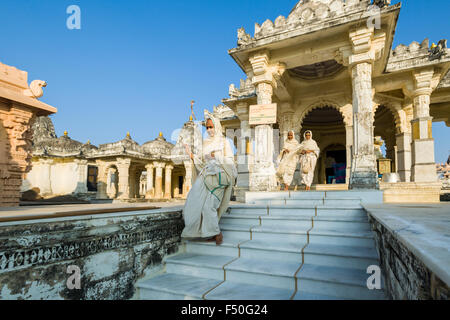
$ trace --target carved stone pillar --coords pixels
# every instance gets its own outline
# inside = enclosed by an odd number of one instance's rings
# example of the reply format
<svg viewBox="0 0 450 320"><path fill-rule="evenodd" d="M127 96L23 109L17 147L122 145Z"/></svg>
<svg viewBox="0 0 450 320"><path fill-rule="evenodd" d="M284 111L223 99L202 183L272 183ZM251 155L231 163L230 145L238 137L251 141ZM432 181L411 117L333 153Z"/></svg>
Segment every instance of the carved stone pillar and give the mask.
<svg viewBox="0 0 450 320"><path fill-rule="evenodd" d="M371 49L371 42L373 34L373 30L367 29L361 29L350 32L350 37L353 47L353 54L349 59L349 63L351 67L351 72L353 92L353 153L352 164L349 189L373 189L378 188L378 178L376 164L376 158L374 153L373 120L374 119L373 108L372 69L375 54Z"/></svg>
<svg viewBox="0 0 450 320"><path fill-rule="evenodd" d="M415 87L413 103L413 114L414 118L411 122L412 132L412 141L411 148L412 164L411 181L416 182L437 182L435 159L434 140L432 136L432 118L430 115L430 97L432 92L431 83L434 73L433 69L419 71L414 73Z"/></svg>
<svg viewBox="0 0 450 320"><path fill-rule="evenodd" d="M130 197L130 170L131 160L129 159L118 159L117 164L119 180L118 183L118 199L129 199Z"/></svg>
<svg viewBox="0 0 450 320"><path fill-rule="evenodd" d="M295 112L292 108L291 103L289 102L283 102L280 104L281 118L279 121L280 132L280 151L282 150L284 143L288 137L288 132L292 130L295 134L295 138L299 141L301 141L297 139L299 138L300 131L297 130L300 128L296 128L293 121Z"/></svg>
<svg viewBox="0 0 450 320"><path fill-rule="evenodd" d="M40 189L40 194L44 196L52 195L53 193L51 185L51 166L53 163L53 159L44 159L40 161L41 167L41 174L39 179L40 183L39 187Z"/></svg>
<svg viewBox="0 0 450 320"><path fill-rule="evenodd" d="M165 167L165 163L159 162L155 162L157 163L154 163L156 169L155 186L155 199L162 199L163 197L162 183L163 175L163 168Z"/></svg>
<svg viewBox="0 0 450 320"><path fill-rule="evenodd" d="M408 102L406 106L403 109L403 113L405 116L405 125L399 128L396 135L397 155L397 171L399 175L402 182L410 182L411 180L411 122L413 115L413 109L412 102Z"/></svg>
<svg viewBox="0 0 450 320"><path fill-rule="evenodd" d="M154 195L154 165L152 162L151 164L147 164L145 167L147 172L147 190L145 196L146 199L151 199Z"/></svg>
<svg viewBox="0 0 450 320"><path fill-rule="evenodd" d="M74 162L78 165L77 169L78 173L78 179L76 188L74 193L79 194L86 193L88 192L87 185L87 173L88 167L87 165L88 161L83 159L78 159Z"/></svg>
<svg viewBox="0 0 450 320"><path fill-rule="evenodd" d="M350 180L351 171L352 159L353 139L353 126L347 126L345 127L346 133L346 184L349 184Z"/></svg>
<svg viewBox="0 0 450 320"><path fill-rule="evenodd" d="M117 169L113 167L112 167L108 169L107 178L107 185L106 192L109 198L111 199L115 199L117 196L117 191L118 193L117 187L117 183L118 179L117 174Z"/></svg>
<svg viewBox="0 0 450 320"><path fill-rule="evenodd" d="M239 139L238 143L237 162L238 176L236 182L235 193L237 201L245 201L245 191L248 191L250 186L249 179L250 171L249 167L251 154L252 139L251 128L249 124L249 107L247 103L238 103L236 107L237 111L237 115L240 121L241 121Z"/></svg>
<svg viewBox="0 0 450 320"><path fill-rule="evenodd" d="M174 167L171 165L166 165L165 168L165 189L164 198L167 199L172 199L172 171Z"/></svg>
<svg viewBox="0 0 450 320"><path fill-rule="evenodd" d="M255 128L255 150L253 172L251 172L250 181L250 191L268 191L275 190L276 188L275 170L273 160L274 151L273 130L272 125L257 125ZM273 89L271 84L267 83L261 83L257 85L258 104L272 104L272 97Z"/></svg>
<svg viewBox="0 0 450 320"><path fill-rule="evenodd" d="M107 165L104 161L97 160L96 162L98 170L97 181L97 193L96 198L99 199L108 199L107 190L107 183L108 183L107 179L108 175L107 170Z"/></svg>

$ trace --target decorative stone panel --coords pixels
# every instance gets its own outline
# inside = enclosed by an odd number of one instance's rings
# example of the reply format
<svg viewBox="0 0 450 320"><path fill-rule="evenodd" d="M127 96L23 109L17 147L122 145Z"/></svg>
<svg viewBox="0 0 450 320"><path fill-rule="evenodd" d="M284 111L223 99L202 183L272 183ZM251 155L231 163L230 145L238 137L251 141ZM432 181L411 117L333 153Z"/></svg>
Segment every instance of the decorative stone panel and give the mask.
<svg viewBox="0 0 450 320"><path fill-rule="evenodd" d="M135 214L123 213L96 215L92 219L83 217L60 218L22 222L10 222L0 223L0 299L74 299L78 300L93 299L99 300L110 299L130 299L134 293L134 284L144 273L146 269L159 265L165 255L176 251L180 242L181 232L184 226L181 211L155 210L155 211ZM66 283L69 276L66 268L71 265L79 266L81 273L81 289L68 290Z"/></svg>

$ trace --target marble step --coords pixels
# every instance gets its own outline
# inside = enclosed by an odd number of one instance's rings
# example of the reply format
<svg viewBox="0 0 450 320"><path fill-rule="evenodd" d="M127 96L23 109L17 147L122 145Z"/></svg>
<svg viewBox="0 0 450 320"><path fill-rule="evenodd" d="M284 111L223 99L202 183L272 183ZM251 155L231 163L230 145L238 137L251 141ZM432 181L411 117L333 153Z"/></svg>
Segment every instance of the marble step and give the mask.
<svg viewBox="0 0 450 320"><path fill-rule="evenodd" d="M201 300L204 294L221 283L223 280L216 280L188 275L169 273L167 273L151 279L138 283L139 299L144 300Z"/></svg>
<svg viewBox="0 0 450 320"><path fill-rule="evenodd" d="M181 254L165 259L167 273L172 273L217 280L224 280L224 271L223 267L227 264L233 261L236 257L215 255L205 255L194 253L181 253Z"/></svg>
<svg viewBox="0 0 450 320"><path fill-rule="evenodd" d="M236 282L232 282L227 280L209 293L205 296L206 300L278 300L289 300L295 291L291 290L276 288L263 285L257 285L245 283Z"/></svg>
<svg viewBox="0 0 450 320"><path fill-rule="evenodd" d="M235 257L239 257L239 245L240 245L251 240L246 239L234 238L228 237L224 237L223 243L219 246L216 245L215 242L195 241L186 241L185 244L186 252L204 255L214 255Z"/></svg>
<svg viewBox="0 0 450 320"><path fill-rule="evenodd" d="M367 279L371 276L364 271L350 268L335 267L315 265L305 263L297 275L299 292L304 292L322 295L325 295L348 299L374 300L387 299L383 290L369 290L367 287Z"/></svg>
<svg viewBox="0 0 450 320"><path fill-rule="evenodd" d="M290 205L317 206L340 207L352 206L353 207L358 207L358 206L362 208L360 199L279 199L275 200L268 199L264 200L258 200L254 201L254 205L266 205L270 206L277 205Z"/></svg>
<svg viewBox="0 0 450 320"><path fill-rule="evenodd" d="M309 231L309 244L321 244L330 245L328 244L347 246L363 247L372 248L375 246L375 242L373 232L368 230L360 230L332 229L322 229L314 228Z"/></svg>
<svg viewBox="0 0 450 320"><path fill-rule="evenodd" d="M340 267L355 269L366 271L370 265L379 265L378 255L374 247L345 246L332 244L314 244L309 243L304 250L304 263L306 264L327 266Z"/></svg>
<svg viewBox="0 0 450 320"><path fill-rule="evenodd" d="M346 219L339 219L331 217L313 217L313 230L330 229L334 230L363 231L371 231L371 224L367 221L362 220L357 221Z"/></svg>
<svg viewBox="0 0 450 320"><path fill-rule="evenodd" d="M220 227L222 233L225 241L225 239L235 239L250 240L251 238L251 230L252 228L257 226L258 225L252 226L243 225L235 224L221 224Z"/></svg>
<svg viewBox="0 0 450 320"><path fill-rule="evenodd" d="M255 201L262 200L273 199L271 200L282 199L309 199L307 200L316 199L359 199L367 203L383 203L383 191L367 190L368 191L360 190L346 190L344 191L292 191L286 192L282 191L278 192L246 192L246 203L254 203Z"/></svg>
<svg viewBox="0 0 450 320"><path fill-rule="evenodd" d="M326 222L330 221L343 222L368 223L368 219L366 215L323 215L317 216L292 213L285 212L285 214L270 215L250 214L249 213L243 214L231 212L223 214L220 222L226 222L226 224L235 224L240 221L245 221L245 223L247 218L250 223L256 224L260 223L264 220L283 221L283 220L290 221L310 221L314 218L314 221Z"/></svg>
<svg viewBox="0 0 450 320"><path fill-rule="evenodd" d="M326 217L330 216L343 217L365 217L367 220L367 213L359 206L348 206L344 208L317 206L289 206L285 205L279 206L267 206L262 205L258 206L231 206L229 213L230 215L237 214L241 215L264 216L270 215L271 216L280 215L284 216L309 217L316 215Z"/></svg>
<svg viewBox="0 0 450 320"><path fill-rule="evenodd" d="M302 192L284 191L280 191L278 192L246 192L245 199L247 203L253 203L258 200L275 199L295 198L296 199L321 199L325 198L325 192L323 191Z"/></svg>
<svg viewBox="0 0 450 320"><path fill-rule="evenodd" d="M292 242L283 241L251 240L241 244L240 247L240 257L244 258L262 260L270 260L285 261L302 262L302 250L306 244L306 239L302 242L298 241Z"/></svg>
<svg viewBox="0 0 450 320"><path fill-rule="evenodd" d="M260 240L268 242L273 241L277 241L297 243L306 243L307 239L307 233L311 228L311 226L303 227L294 227L272 226L268 227L264 226L256 226L251 229L251 240Z"/></svg>
<svg viewBox="0 0 450 320"><path fill-rule="evenodd" d="M301 265L301 261L287 261L247 258L242 257L225 266L226 277L226 281L244 283L253 285L268 286L281 289L292 290L292 292L295 290L296 280L294 276Z"/></svg>

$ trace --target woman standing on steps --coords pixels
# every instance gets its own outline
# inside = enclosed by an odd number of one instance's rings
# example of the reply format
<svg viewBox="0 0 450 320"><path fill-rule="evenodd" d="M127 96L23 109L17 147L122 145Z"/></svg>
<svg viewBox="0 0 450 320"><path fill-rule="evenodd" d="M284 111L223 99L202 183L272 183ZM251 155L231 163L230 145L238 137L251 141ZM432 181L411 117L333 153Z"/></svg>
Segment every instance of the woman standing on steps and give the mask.
<svg viewBox="0 0 450 320"><path fill-rule="evenodd" d="M223 236L219 227L219 221L222 214L228 207L231 195L233 185L237 176L237 170L234 161L234 155L230 144L222 134L222 128L219 120L215 118L212 114L205 110L205 116L208 138L203 140L202 146L200 154L193 154L187 144L185 147L187 153L194 162L196 169L200 172L189 193L183 211L183 217L186 224L181 236L184 238L200 238L215 241L218 246L223 242Z"/></svg>
<svg viewBox="0 0 450 320"><path fill-rule="evenodd" d="M300 145L300 144L295 138L293 130L288 132L288 138L284 141L283 149L277 159L277 161L279 164L276 174L280 184L284 184L284 191L288 191L293 179L299 158L298 152L297 151Z"/></svg>
<svg viewBox="0 0 450 320"><path fill-rule="evenodd" d="M306 191L309 191L314 177L314 173L318 157L319 157L320 150L315 140L312 139L312 132L308 129L304 134L304 139L300 146L299 150L301 155L300 157L301 175L301 183L306 185Z"/></svg>

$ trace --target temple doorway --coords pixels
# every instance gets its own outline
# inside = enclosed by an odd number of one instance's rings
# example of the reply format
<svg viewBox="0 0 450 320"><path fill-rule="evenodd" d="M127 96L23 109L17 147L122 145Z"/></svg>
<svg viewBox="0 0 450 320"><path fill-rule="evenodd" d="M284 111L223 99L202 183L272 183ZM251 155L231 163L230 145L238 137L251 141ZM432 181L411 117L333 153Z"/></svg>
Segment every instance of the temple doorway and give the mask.
<svg viewBox="0 0 450 320"><path fill-rule="evenodd" d="M313 184L325 185L326 184L346 184L347 157L346 146L346 131L342 115L336 108L328 106L314 108L306 115L302 122L301 141L303 141L303 135L306 130L311 130L313 134L313 138L317 143L321 151L316 165Z"/></svg>

